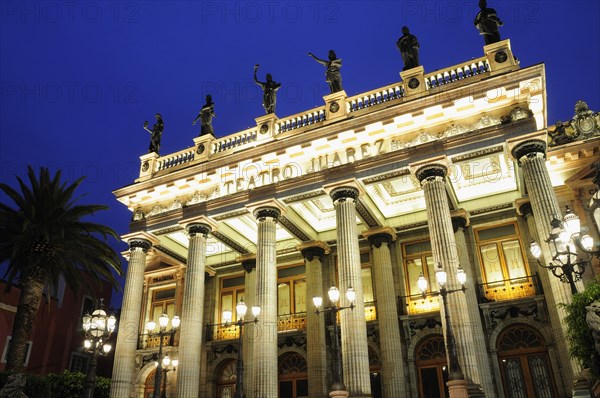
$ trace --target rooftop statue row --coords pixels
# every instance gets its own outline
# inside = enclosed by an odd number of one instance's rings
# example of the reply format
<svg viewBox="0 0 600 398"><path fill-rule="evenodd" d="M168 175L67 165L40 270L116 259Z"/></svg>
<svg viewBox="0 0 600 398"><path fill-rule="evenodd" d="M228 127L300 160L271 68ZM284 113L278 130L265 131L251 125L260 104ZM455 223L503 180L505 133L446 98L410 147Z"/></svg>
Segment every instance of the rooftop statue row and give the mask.
<svg viewBox="0 0 600 398"><path fill-rule="evenodd" d="M492 44L501 40L498 29L502 24L494 9L487 7L487 0L479 0L480 11L475 18L474 23L483 37L486 45ZM409 28L405 26L401 29L403 34L395 43L401 54L404 65L403 70L408 70L419 66L419 43L417 37L409 32ZM326 68L325 75L331 94L338 92L343 90L340 69L342 65L342 60L338 58L334 50L330 50L327 60L319 58L309 51L308 55ZM281 83L274 81L270 73L266 73L266 82L258 81L257 74L260 64L255 64L254 69L254 82L261 87L263 94L262 104L266 114L271 114L275 113L277 97L277 92L281 87ZM192 123L194 126L199 119L201 123L200 136L214 134L212 123L212 118L216 116L210 93L206 98L206 102ZM161 137L164 127L164 123L161 115L157 112L156 117L157 122L153 126L152 131L148 127L148 122L144 122L144 127L151 135L151 142L149 148L149 152L159 153Z"/></svg>

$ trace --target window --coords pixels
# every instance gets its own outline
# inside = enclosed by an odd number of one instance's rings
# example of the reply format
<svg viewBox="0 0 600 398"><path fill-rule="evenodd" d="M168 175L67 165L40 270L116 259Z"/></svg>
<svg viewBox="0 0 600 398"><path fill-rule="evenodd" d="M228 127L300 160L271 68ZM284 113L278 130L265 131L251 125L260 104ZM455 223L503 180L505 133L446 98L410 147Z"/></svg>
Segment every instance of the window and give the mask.
<svg viewBox="0 0 600 398"><path fill-rule="evenodd" d="M3 352L1 360L2 364L7 362L7 357L8 349L12 339L12 336L7 336L6 343L5 343ZM29 362L31 351L32 345L32 341L27 341L26 344L26 353L25 357L24 366L27 366Z"/></svg>
<svg viewBox="0 0 600 398"><path fill-rule="evenodd" d="M535 294L533 286L528 277L528 268L526 263L519 232L516 222L503 225L476 229L475 232L484 282L484 293L487 299L494 300L510 299Z"/></svg>
<svg viewBox="0 0 600 398"><path fill-rule="evenodd" d="M88 356L79 354L77 353L72 353L71 358L71 362L69 368L70 372L76 372L85 373L87 372L88 362Z"/></svg>
<svg viewBox="0 0 600 398"><path fill-rule="evenodd" d="M231 311L232 316L231 320L234 321L237 319L236 304L241 301L245 301L245 275L243 274L238 276L221 278L221 282L219 304L218 323L222 323L226 320L223 317L223 311ZM218 340L231 339L237 338L239 332L237 326L233 325L229 326L218 327L215 329L216 333L214 337Z"/></svg>
<svg viewBox="0 0 600 398"><path fill-rule="evenodd" d="M371 263L371 255L370 251L360 252L361 271L361 275L363 291L363 298L365 315L365 319L368 321L377 320L376 313L375 298L372 280ZM337 268L338 264L337 263L338 260L336 256L336 286L339 286L339 272ZM327 294L325 291L325 300L327 300ZM340 292L341 295L345 295L345 292Z"/></svg>
<svg viewBox="0 0 600 398"><path fill-rule="evenodd" d="M439 290L435 274L435 265L432 254L431 243L428 239L420 241L404 243L402 246L404 267L404 272L406 283L407 299L408 313L411 314L435 311L439 310L439 302L437 297L430 297L422 298L422 292L419 290L417 282L421 274L425 277L428 283L426 288L429 292Z"/></svg>
<svg viewBox="0 0 600 398"><path fill-rule="evenodd" d="M171 320L176 315L175 306L175 297L176 289L174 285L164 288L158 288L151 290L151 299L147 321L143 326L145 331L147 322L152 320L159 326L159 317L163 314L167 314ZM153 336L148 338L146 343L148 348L158 347L160 344L160 336ZM173 341L170 334L166 334L163 338L163 345L171 345ZM156 327L155 332L158 330L158 326Z"/></svg>
<svg viewBox="0 0 600 398"><path fill-rule="evenodd" d="M300 265L278 269L278 329L279 331L294 330L304 330L306 327L306 288L305 265Z"/></svg>

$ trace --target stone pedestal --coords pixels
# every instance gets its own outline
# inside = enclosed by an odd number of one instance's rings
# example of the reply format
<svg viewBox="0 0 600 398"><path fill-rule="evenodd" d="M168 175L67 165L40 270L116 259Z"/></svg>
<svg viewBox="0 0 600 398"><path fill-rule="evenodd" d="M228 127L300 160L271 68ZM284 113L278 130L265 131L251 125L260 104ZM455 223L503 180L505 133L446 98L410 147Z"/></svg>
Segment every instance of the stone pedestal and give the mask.
<svg viewBox="0 0 600 398"><path fill-rule="evenodd" d="M425 93L427 89L424 78L424 70L423 66L419 66L405 71L400 72L400 76L402 81L402 85L406 96L413 96L419 94Z"/></svg>
<svg viewBox="0 0 600 398"><path fill-rule="evenodd" d="M484 45L484 52L488 60L491 70L490 74L491 76L519 69L519 65L515 59L511 49L510 39L506 39L489 45Z"/></svg>
<svg viewBox="0 0 600 398"><path fill-rule="evenodd" d="M211 155L214 143L216 141L215 137L211 134L206 135L197 137L193 139L196 150L195 149L194 159L203 161L208 159Z"/></svg>
<svg viewBox="0 0 600 398"><path fill-rule="evenodd" d="M140 177L136 179L136 183L137 182L145 181L151 178L156 168L156 161L158 160L159 156L156 152L151 152L140 157L141 163L139 176Z"/></svg>
<svg viewBox="0 0 600 398"><path fill-rule="evenodd" d="M334 398L347 398L349 397L349 393L347 391L335 390L337 391L332 391L329 393L329 397Z"/></svg>
<svg viewBox="0 0 600 398"><path fill-rule="evenodd" d="M346 103L345 100L347 97L346 92L342 90L338 92L327 95L323 97L326 107L326 120L329 121L345 117L347 113Z"/></svg>
<svg viewBox="0 0 600 398"><path fill-rule="evenodd" d="M278 119L277 115L273 113L256 118L255 120L257 124L257 142L268 138L275 137L277 133L276 128L276 122Z"/></svg>
<svg viewBox="0 0 600 398"><path fill-rule="evenodd" d="M464 380L454 380L452 381L448 381L447 384L449 392L449 398L469 398L467 387L467 382Z"/></svg>

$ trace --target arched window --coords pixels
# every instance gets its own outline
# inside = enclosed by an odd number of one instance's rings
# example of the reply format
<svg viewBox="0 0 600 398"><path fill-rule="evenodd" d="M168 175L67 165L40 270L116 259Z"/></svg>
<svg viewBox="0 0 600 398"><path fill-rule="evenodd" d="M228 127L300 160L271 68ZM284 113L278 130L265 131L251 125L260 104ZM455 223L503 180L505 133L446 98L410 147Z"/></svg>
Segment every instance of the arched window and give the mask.
<svg viewBox="0 0 600 398"><path fill-rule="evenodd" d="M144 397L147 398L152 398L154 390L155 374L156 370L154 368L149 374L146 379L145 383L144 392Z"/></svg>
<svg viewBox="0 0 600 398"><path fill-rule="evenodd" d="M506 396L517 398L535 397L540 398L551 398L557 396L556 388L554 382L545 342L539 333L529 326L523 325L515 325L508 328L499 336L497 346L503 385Z"/></svg>
<svg viewBox="0 0 600 398"><path fill-rule="evenodd" d="M447 363L444 340L442 335L434 335L423 340L416 348L415 354L419 384L419 396L422 398L445 398L449 396L447 390L446 383L448 379L447 367Z"/></svg>
<svg viewBox="0 0 600 398"><path fill-rule="evenodd" d="M279 357L278 374L279 372L279 397L284 398L303 398L308 397L308 395L307 362L300 354L292 352L293 353L286 353Z"/></svg>
<svg viewBox="0 0 600 398"><path fill-rule="evenodd" d="M217 398L233 398L234 396L236 384L236 360L230 360L223 365L219 374L217 381Z"/></svg>

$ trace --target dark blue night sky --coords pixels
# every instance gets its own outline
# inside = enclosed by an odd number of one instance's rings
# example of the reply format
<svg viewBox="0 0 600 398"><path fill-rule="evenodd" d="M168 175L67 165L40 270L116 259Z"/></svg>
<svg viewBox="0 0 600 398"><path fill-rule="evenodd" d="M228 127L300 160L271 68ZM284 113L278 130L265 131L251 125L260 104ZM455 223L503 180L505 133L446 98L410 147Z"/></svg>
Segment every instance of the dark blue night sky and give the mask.
<svg viewBox="0 0 600 398"><path fill-rule="evenodd" d="M152 123L155 112L162 113L165 125L160 154L164 155L192 146L200 126L191 126L208 92L213 96L217 116L213 123L218 138L255 125L254 118L263 115L260 88L252 82L253 66L260 62L259 81L268 71L283 87L279 92L276 114L281 117L322 105L322 96L328 93L323 67L306 55L309 51L323 59L332 48L342 60L343 87L349 96L398 81L403 62L395 45L405 24L420 41L420 61L427 72L483 56L483 42L472 22L478 9L477 1L50 1L0 1L0 182L15 184L15 175L23 175L28 164L62 169L69 179L88 176L81 188L85 202L106 204L111 207L94 220L108 224L119 233L127 233L131 213L114 199L112 190L132 183L139 171L139 156L147 152L150 136L143 128L144 119ZM502 20L501 38L510 38L513 51L524 67L545 62L549 124L572 118L576 100L585 99L593 111L600 111L600 1L489 1Z"/></svg>

